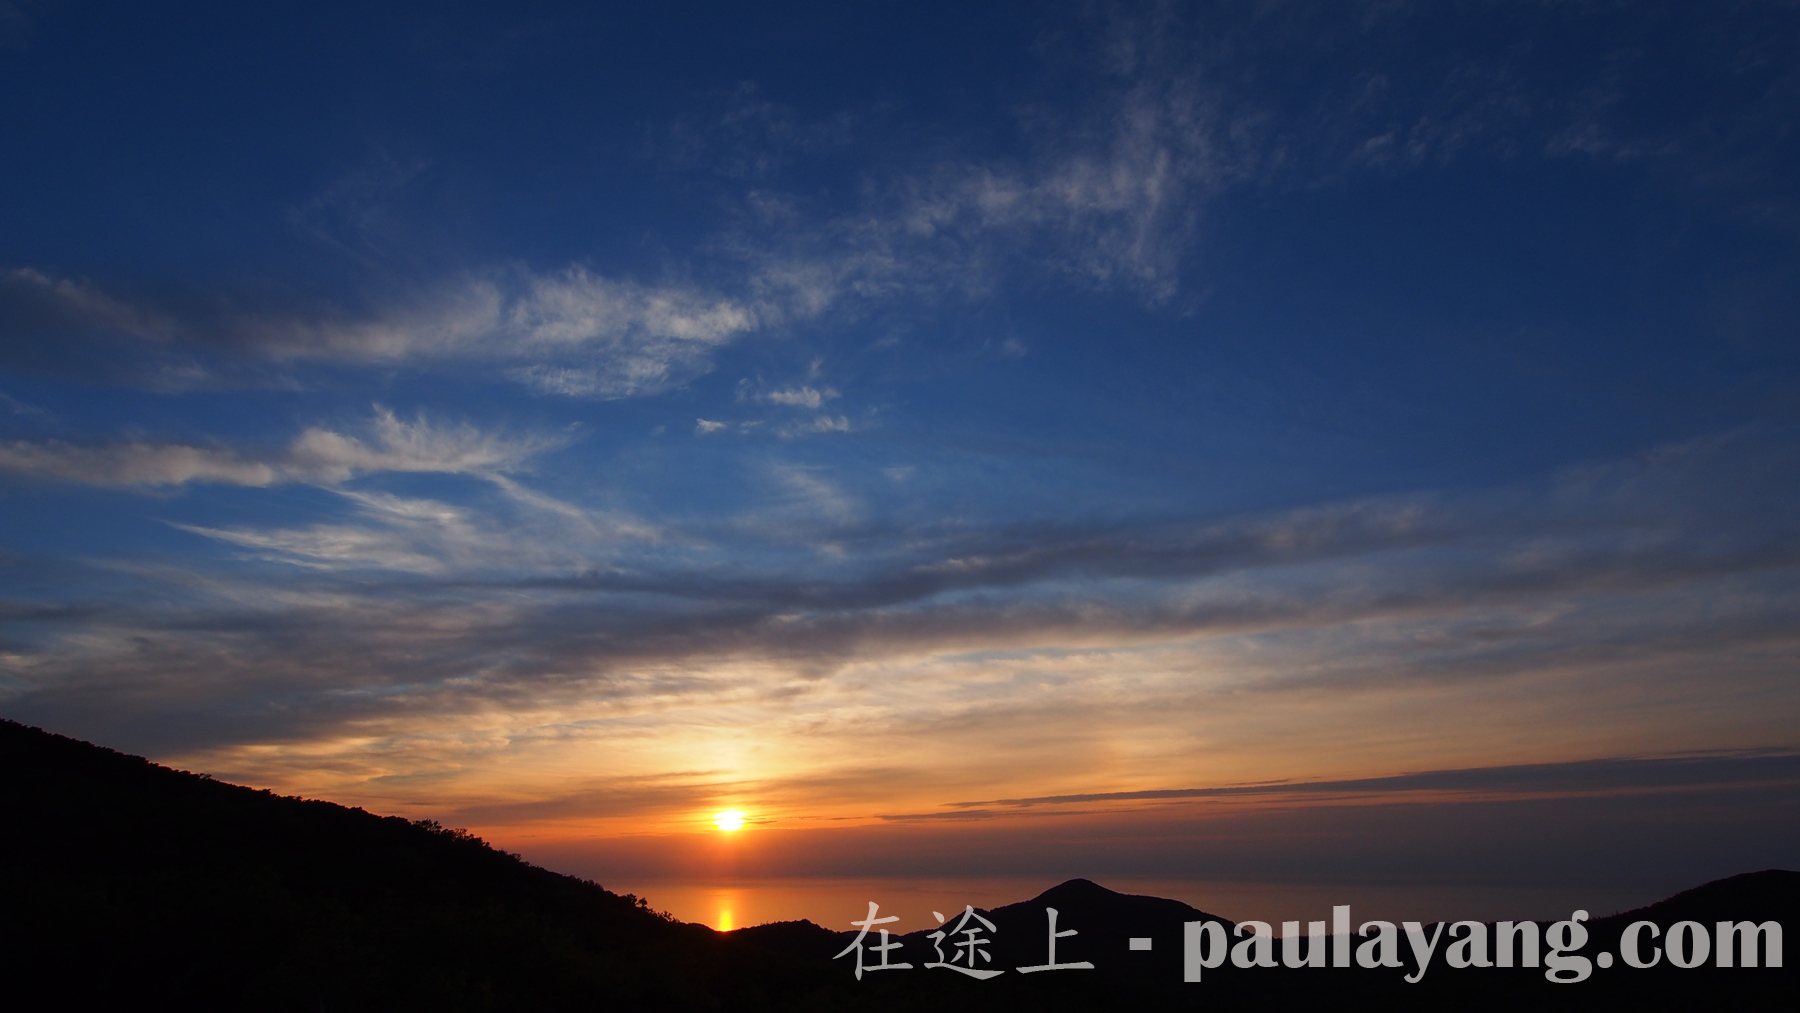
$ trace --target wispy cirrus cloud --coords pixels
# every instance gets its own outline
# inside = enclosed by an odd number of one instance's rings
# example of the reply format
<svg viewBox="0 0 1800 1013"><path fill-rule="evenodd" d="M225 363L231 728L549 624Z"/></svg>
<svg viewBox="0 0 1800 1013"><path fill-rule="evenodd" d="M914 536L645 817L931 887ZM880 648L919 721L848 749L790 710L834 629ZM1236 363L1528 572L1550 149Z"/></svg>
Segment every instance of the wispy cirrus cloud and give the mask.
<svg viewBox="0 0 1800 1013"><path fill-rule="evenodd" d="M96 447L81 446L54 441L39 443L18 441L0 446L0 471L34 479L93 485L139 486L168 486L200 481L262 487L276 483L283 475L277 467L228 449L174 445L130 443Z"/></svg>
<svg viewBox="0 0 1800 1013"><path fill-rule="evenodd" d="M498 364L501 374L545 394L606 399L651 395L707 371L716 350L748 334L816 319L829 311L858 315L895 300L981 292L1020 261L1161 301L1174 292L1200 198L1241 175L1229 119L1194 81L1141 74L1115 79L1063 140L1025 159L993 164L949 160L908 166L873 184L857 208L820 208L804 197L765 186L743 195L743 225L724 225L707 245L718 281L709 285L605 277L578 263L547 273L518 267L477 269L382 295L362 306L300 299L276 306L223 293L129 294L26 266L0 273L0 337L133 338L158 354L136 371L139 384L169 390L248 382L241 370L207 362L209 356L247 356L272 368L309 363L446 368L459 364ZM833 395L828 387L769 392L769 402L816 408Z"/></svg>
<svg viewBox="0 0 1800 1013"><path fill-rule="evenodd" d="M307 428L286 448L262 450L239 447L130 442L98 445L18 441L0 444L0 472L31 479L103 486L162 487L201 483L265 486L294 482L334 484L372 473L502 474L526 468L532 459L558 442L541 437L506 437L480 431L471 426L438 426L423 417L408 423L384 408L379 410L361 435L322 427Z"/></svg>
<svg viewBox="0 0 1800 1013"><path fill-rule="evenodd" d="M0 306L4 311L3 321L8 332L25 333L32 330L62 332L85 328L113 331L151 341L166 341L182 333L183 323L171 314L107 292L89 281L55 277L27 266L0 272Z"/></svg>
<svg viewBox="0 0 1800 1013"><path fill-rule="evenodd" d="M1646 102L1665 112L1659 80L1666 58L1708 63L1709 83L1726 90L1782 64L1763 34L1748 29L1700 44L1688 13L1665 5L1623 27L1602 7L1542 4L1458 16L1491 32L1452 27L1429 5L1370 2L1322 8L1115 6L1095 9L1080 45L1048 45L1057 74L1078 83L1084 102L1037 103L1021 96L1009 128L1019 142L1010 157L947 156L932 148L861 180L855 207L833 206L801 188L787 189L776 167L805 152L769 138L760 186L742 195L742 223L714 240L716 251L743 264L746 284L777 312L801 318L906 300L981 298L1008 281L1051 275L1163 305L1200 281L1191 268L1204 217L1217 198L1237 188L1308 189L1362 175L1464 161L1543 161L1595 158L1645 162L1681 185L1708 189L1751 216L1792 225L1797 215L1776 192L1782 164L1755 148L1795 107L1792 75L1774 81L1729 113L1669 119L1645 115ZM1599 61L1538 59L1509 44L1523 24L1535 38L1596 31L1617 39ZM757 108L791 125L797 114L762 97ZM1742 30L1766 16L1775 35L1785 16L1772 9L1744 19ZM855 117L838 116L835 131L850 131ZM1690 44L1719 50L1699 58Z"/></svg>
<svg viewBox="0 0 1800 1013"><path fill-rule="evenodd" d="M154 298L114 295L89 282L52 277L33 269L16 269L0 276L0 334L38 340L50 335L135 338L157 350L191 356L247 354L274 365L308 362L429 367L460 363L498 363L506 374L545 393L602 398L649 395L705 371L711 351L762 325L755 304L686 284L648 285L596 275L578 264L550 274L504 270L450 280L360 311L333 305L299 305L277 308L240 307L218 297L159 305ZM187 384L205 386L211 378L197 361L156 363L158 369L186 368L193 374Z"/></svg>
<svg viewBox="0 0 1800 1013"><path fill-rule="evenodd" d="M12 415L19 416L41 418L48 417L49 413L43 409L19 400L3 392L0 392L0 406L4 406Z"/></svg>
<svg viewBox="0 0 1800 1013"><path fill-rule="evenodd" d="M839 392L828 386L817 389L807 384L795 387L778 389L755 395L755 400L783 406L818 409L826 402L840 397Z"/></svg>
<svg viewBox="0 0 1800 1013"><path fill-rule="evenodd" d="M289 528L222 527L176 523L177 529L252 550L259 558L324 570L391 570L432 575L566 572L572 567L602 563L623 544L656 542L663 534L656 526L621 512L584 509L529 488L500 472L445 469L440 473L471 474L490 483L499 492L499 502L474 505L333 486L333 490L350 508L348 515L332 522Z"/></svg>
<svg viewBox="0 0 1800 1013"><path fill-rule="evenodd" d="M799 436L851 432L853 427L848 417L843 415L833 416L821 414L805 422L786 424L775 431L785 439Z"/></svg>
<svg viewBox="0 0 1800 1013"><path fill-rule="evenodd" d="M389 520L404 520L405 526L370 524L368 516L354 524L325 524L293 529L260 530L243 528L223 529L192 525L174 525L181 530L255 551L261 557L321 569L382 569L431 574L445 573L450 567L452 556L444 550L451 542L464 545L476 539L463 513L446 504L414 503L405 508L388 510Z"/></svg>
<svg viewBox="0 0 1800 1013"><path fill-rule="evenodd" d="M802 319L835 310L858 311L895 300L985 295L1007 275L1030 272L1072 276L1097 288L1128 291L1160 304L1180 289L1182 266L1204 198L1244 175L1220 139L1232 131L1229 119L1188 82L1160 82L1117 89L1091 120L1108 126L1073 132L1078 140L1041 150L1030 158L991 164L951 161L912 167L874 184L861 207L821 218L804 210L807 200L761 189L744 204L745 228L727 233L714 243L722 254L743 264L749 288L789 318Z"/></svg>
<svg viewBox="0 0 1800 1013"><path fill-rule="evenodd" d="M687 254L705 281L607 277L578 262L552 270L474 264L356 301L244 299L223 292L135 293L29 266L0 272L0 338L15 338L7 354L42 354L45 336L127 336L153 351L146 362L108 367L158 391L282 381L281 370L317 363L438 369L479 367L548 395L604 399L649 396L705 374L720 349L750 335L912 303L982 298L1006 280L1062 278L1162 305L1194 287L1193 256L1207 209L1224 192L1242 186L1304 188L1358 174L1473 158L1554 160L1575 157L1644 160L1744 204L1744 214L1793 221L1795 212L1770 193L1780 168L1748 148L1791 111L1794 89L1783 79L1732 115L1646 126L1642 106L1656 95L1654 57L1683 34L1678 10L1657 8L1591 67L1524 58L1504 43L1524 23L1546 38L1610 16L1580 5L1528 5L1493 33L1450 33L1428 6L1368 3L1325 9L1105 7L1088 22L1079 45L1047 44L1055 75L1084 97L1072 104L1016 98L1008 154L967 155L929 143L846 185L824 189L796 164L851 143L881 117L838 112L810 120L748 85L711 122L687 123L669 145L684 164L711 164L733 182L736 216L715 222ZM1748 30L1716 44L1744 50L1709 72L1726 84L1771 61L1765 39ZM404 158L380 171L401 180L418 170Z"/></svg>
<svg viewBox="0 0 1800 1013"><path fill-rule="evenodd" d="M317 735L336 727L460 721L505 703L519 721L627 721L655 712L660 734L681 738L679 712L698 722L819 721L819 748L862 730L896 749L909 736L940 743L980 728L982 756L1036 748L1002 730L1077 740L1135 724L1160 737L1162 716L1296 706L1327 692L1339 708L1490 693L1496 716L1533 711L1505 687L1529 681L1533 694L1680 695L1678 672L1703 661L1722 680L1753 687L1775 676L1793 640L1792 574L1800 565L1800 540L1785 512L1785 452L1733 436L1661 449L1637 459L1564 471L1531 488L1394 497L1155 525L886 527L826 473L788 466L770 472L771 508L705 540L674 533L680 552L645 553L659 535L603 516L573 518L526 504L453 503L345 489L350 515L297 529L187 525L185 529L316 575L305 595L287 575L168 598L184 605L31 614L54 646L21 642L6 663L17 713L63 714L78 699L91 720L140 697L128 689L150 663L162 674L253 666L267 682L218 692L192 742L232 741L246 712L260 713L260 735ZM349 578L369 569L411 575L393 589ZM306 688L326 668L336 689Z"/></svg>

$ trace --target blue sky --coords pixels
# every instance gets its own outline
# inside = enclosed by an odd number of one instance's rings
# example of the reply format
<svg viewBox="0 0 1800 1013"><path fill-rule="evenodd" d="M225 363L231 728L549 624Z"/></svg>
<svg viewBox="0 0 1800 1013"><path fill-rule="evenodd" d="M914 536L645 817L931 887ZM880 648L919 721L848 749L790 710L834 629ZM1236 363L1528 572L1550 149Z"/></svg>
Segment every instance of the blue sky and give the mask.
<svg viewBox="0 0 1800 1013"><path fill-rule="evenodd" d="M1800 301L1800 13L1790 4L1212 4L356 5L0 4L0 415L0 714L246 782L469 824L513 848L655 864L633 840L699 837L716 808L744 808L764 842L962 818L972 801L1082 796L1085 818L1141 829L1143 793L1550 764L1590 794L1594 760L1634 799L1679 755L1704 754L1769 796L1719 809L1762 840L1769 812L1796 812L1786 751L1797 748L1795 463ZM1153 833L1165 872L1217 796L1188 794ZM1547 791L1533 786L1397 788L1425 807ZM1710 859L1691 840L1642 857L1644 868L1702 870ZM1792 863L1773 843L1732 860ZM1641 817L1595 817L1597 841ZM1007 809L1031 835L1042 802Z"/></svg>

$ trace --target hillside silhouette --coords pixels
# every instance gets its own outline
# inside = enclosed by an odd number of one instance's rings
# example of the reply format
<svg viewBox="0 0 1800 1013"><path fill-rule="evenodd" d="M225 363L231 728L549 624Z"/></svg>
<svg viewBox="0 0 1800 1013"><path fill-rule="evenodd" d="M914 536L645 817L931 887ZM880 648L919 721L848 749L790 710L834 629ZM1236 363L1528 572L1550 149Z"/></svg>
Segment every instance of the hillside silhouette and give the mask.
<svg viewBox="0 0 1800 1013"><path fill-rule="evenodd" d="M593 1009L597 1000L624 1009L780 1008L806 999L813 984L832 985L797 969L781 955L749 952L706 927L675 922L650 910L642 900L530 865L462 831L224 783L6 721L0 726L0 861L3 865L0 994L37 996L45 1008L424 1009Z"/></svg>
<svg viewBox="0 0 1800 1013"><path fill-rule="evenodd" d="M1585 1008L1631 1001L1651 1009L1738 1003L1753 1009L1792 1001L1792 969L1613 969L1573 987L1547 984L1540 969L1451 970L1438 961L1416 986L1394 969L1208 969L1200 985L1181 982L1181 926L1187 921L1229 921L1174 900L1118 894L1088 880L1068 880L1033 899L981 912L995 927L988 950L999 969L1045 963L1048 906L1059 911L1058 962L1092 961L1095 970L1003 975L983 982L919 964L936 958L926 932L901 935L893 960L913 962L916 970L853 976L851 958L832 959L854 936L800 921L721 932L661 916L640 899L530 865L460 830L232 785L10 722L0 722L0 995L8 1009L801 1010L1198 1008L1223 1003L1327 1003L1334 1008ZM1630 921L1777 920L1790 929L1800 905L1800 873L1767 870L1707 884L1647 908L1590 921L1589 953L1613 948ZM1129 950L1131 937L1151 937L1150 951Z"/></svg>

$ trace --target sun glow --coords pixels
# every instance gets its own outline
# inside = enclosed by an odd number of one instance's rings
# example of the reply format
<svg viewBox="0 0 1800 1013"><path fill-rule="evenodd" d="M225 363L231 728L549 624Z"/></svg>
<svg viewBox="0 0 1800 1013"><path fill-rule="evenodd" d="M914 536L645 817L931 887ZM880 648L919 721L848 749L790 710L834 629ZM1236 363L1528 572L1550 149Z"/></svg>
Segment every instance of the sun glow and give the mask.
<svg viewBox="0 0 1800 1013"><path fill-rule="evenodd" d="M737 810L728 810L717 813L714 817L713 822L720 831L727 832L734 832L742 829L745 824L745 813Z"/></svg>

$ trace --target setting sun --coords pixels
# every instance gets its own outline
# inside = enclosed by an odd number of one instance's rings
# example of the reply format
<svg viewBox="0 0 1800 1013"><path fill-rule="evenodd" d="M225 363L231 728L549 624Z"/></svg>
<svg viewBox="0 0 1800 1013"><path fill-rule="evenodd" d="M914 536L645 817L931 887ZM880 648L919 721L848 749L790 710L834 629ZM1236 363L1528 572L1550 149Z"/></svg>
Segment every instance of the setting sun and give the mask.
<svg viewBox="0 0 1800 1013"><path fill-rule="evenodd" d="M734 832L742 829L745 823L745 814L737 810L726 810L716 814L713 821L718 829L725 832Z"/></svg>

